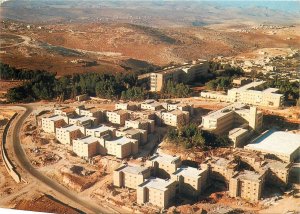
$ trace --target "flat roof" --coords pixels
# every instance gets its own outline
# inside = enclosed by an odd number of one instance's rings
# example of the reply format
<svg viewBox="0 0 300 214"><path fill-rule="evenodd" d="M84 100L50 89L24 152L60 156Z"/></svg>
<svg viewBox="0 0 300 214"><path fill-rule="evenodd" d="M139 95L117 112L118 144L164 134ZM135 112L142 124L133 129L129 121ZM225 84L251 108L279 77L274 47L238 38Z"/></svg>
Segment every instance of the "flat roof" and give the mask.
<svg viewBox="0 0 300 214"><path fill-rule="evenodd" d="M69 125L59 128L62 129L65 131L69 132L74 131L80 129L80 127L73 124L71 125Z"/></svg>
<svg viewBox="0 0 300 214"><path fill-rule="evenodd" d="M87 121L90 120L95 120L96 118L95 117L85 116L80 116L82 117L70 118L70 120L75 120L81 122Z"/></svg>
<svg viewBox="0 0 300 214"><path fill-rule="evenodd" d="M247 90L251 88L254 88L261 85L265 83L265 81L255 81L253 82L252 82L236 89L237 90L242 91Z"/></svg>
<svg viewBox="0 0 300 214"><path fill-rule="evenodd" d="M198 178L205 170L201 170L193 167L186 166L182 165L184 166L179 167L176 172L172 173L175 175L182 175L184 177Z"/></svg>
<svg viewBox="0 0 300 214"><path fill-rule="evenodd" d="M99 125L101 126L90 128L85 129L88 130L96 132L101 132L99 133L104 132L110 130L114 130L115 128L104 125Z"/></svg>
<svg viewBox="0 0 300 214"><path fill-rule="evenodd" d="M248 130L243 128L238 127L240 128L235 128L229 131L229 137L234 137L244 134L244 133L248 132Z"/></svg>
<svg viewBox="0 0 300 214"><path fill-rule="evenodd" d="M143 183L138 186L140 187L144 187L156 189L163 191L167 190L167 187L172 183L174 183L170 180L166 180L158 178L157 178L152 177L148 179Z"/></svg>
<svg viewBox="0 0 300 214"><path fill-rule="evenodd" d="M245 104L237 103L233 104L232 104L225 107L221 109L207 114L208 115L203 116L203 118L217 119L222 117L234 111L239 110L240 110L246 106Z"/></svg>
<svg viewBox="0 0 300 214"><path fill-rule="evenodd" d="M144 167L136 165L125 165L116 170L119 171L120 171L133 174L141 174L145 171L148 170L148 167Z"/></svg>
<svg viewBox="0 0 300 214"><path fill-rule="evenodd" d="M277 131L271 130L267 132L266 132L245 147L246 148L260 151L273 154L291 155L294 152L300 147L300 135L282 131Z"/></svg>
<svg viewBox="0 0 300 214"><path fill-rule="evenodd" d="M165 115L167 113L175 115L179 115L183 114L188 113L187 111L183 111L176 109L174 110L172 110L167 112L163 112Z"/></svg>
<svg viewBox="0 0 300 214"><path fill-rule="evenodd" d="M48 119L52 121L57 121L62 120L65 118L63 116L59 115L55 115L51 116L45 119Z"/></svg>
<svg viewBox="0 0 300 214"><path fill-rule="evenodd" d="M176 161L180 159L180 157L175 155L171 156L173 155L169 155L161 153L157 153L151 157L150 158L149 160L151 161L155 161L154 160L158 162L170 163L174 163Z"/></svg>
<svg viewBox="0 0 300 214"><path fill-rule="evenodd" d="M268 88L264 90L263 89L263 93L274 93L280 90L277 88Z"/></svg>
<svg viewBox="0 0 300 214"><path fill-rule="evenodd" d="M90 136L87 136L77 139L76 140L81 142L85 144L90 144L96 142L100 141L99 140L99 138L94 137Z"/></svg>
<svg viewBox="0 0 300 214"><path fill-rule="evenodd" d="M107 141L105 142L108 143L112 143L122 145L135 141L137 140L129 138L122 136L124 137L117 138L113 140Z"/></svg>
<svg viewBox="0 0 300 214"><path fill-rule="evenodd" d="M258 181L260 180L262 175L260 175L260 174L253 171L245 170L243 171L238 173L236 177L237 178L243 179L247 180Z"/></svg>

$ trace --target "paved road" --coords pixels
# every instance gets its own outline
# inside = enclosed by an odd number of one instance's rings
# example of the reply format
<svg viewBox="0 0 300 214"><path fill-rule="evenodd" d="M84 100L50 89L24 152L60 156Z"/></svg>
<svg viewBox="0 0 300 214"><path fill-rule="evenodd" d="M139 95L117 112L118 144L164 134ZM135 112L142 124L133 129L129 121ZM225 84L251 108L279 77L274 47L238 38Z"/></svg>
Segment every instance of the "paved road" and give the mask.
<svg viewBox="0 0 300 214"><path fill-rule="evenodd" d="M83 200L77 195L67 189L55 181L44 175L33 167L27 157L24 151L20 142L20 138L19 134L21 130L22 125L26 118L30 115L33 110L32 107L28 106L21 106L26 108L26 110L24 114L19 118L14 127L12 125L13 131L12 141L15 154L22 168L26 171L32 176L43 183L50 188L61 194L77 204L79 204L89 210L93 213L115 213L117 212L113 210L108 208L97 206L87 201Z"/></svg>

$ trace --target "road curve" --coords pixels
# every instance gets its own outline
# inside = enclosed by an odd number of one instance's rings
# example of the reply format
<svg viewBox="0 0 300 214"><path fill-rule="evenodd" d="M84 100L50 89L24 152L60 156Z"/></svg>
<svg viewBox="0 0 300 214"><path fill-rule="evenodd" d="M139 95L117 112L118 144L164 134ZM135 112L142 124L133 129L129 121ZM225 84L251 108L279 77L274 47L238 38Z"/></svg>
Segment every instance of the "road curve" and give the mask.
<svg viewBox="0 0 300 214"><path fill-rule="evenodd" d="M72 192L55 181L44 175L32 166L23 149L20 140L19 134L21 130L22 125L27 117L30 115L33 110L32 107L26 105L22 105L26 110L24 114L19 118L12 130L12 135L13 133L12 140L13 146L16 158L17 158L22 168L26 171L32 176L36 179L43 183L50 188L61 194L69 199L74 202L84 207L89 210L93 213L118 213L114 210L103 207L97 206L87 201L83 200L78 196Z"/></svg>

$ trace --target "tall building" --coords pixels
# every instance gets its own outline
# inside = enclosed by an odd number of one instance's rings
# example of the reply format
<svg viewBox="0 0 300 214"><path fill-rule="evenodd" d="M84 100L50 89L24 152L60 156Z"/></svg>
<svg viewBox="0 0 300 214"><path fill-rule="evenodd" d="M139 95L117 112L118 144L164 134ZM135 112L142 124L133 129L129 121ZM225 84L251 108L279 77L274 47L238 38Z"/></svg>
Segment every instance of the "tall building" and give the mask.
<svg viewBox="0 0 300 214"><path fill-rule="evenodd" d="M191 81L200 76L205 75L207 74L208 68L208 62L204 60L200 60L196 61L192 61L194 62L178 66L173 66L169 67L157 72L153 73L150 74L150 90L153 91L158 92L162 90L169 80L173 82L181 82L185 83Z"/></svg>

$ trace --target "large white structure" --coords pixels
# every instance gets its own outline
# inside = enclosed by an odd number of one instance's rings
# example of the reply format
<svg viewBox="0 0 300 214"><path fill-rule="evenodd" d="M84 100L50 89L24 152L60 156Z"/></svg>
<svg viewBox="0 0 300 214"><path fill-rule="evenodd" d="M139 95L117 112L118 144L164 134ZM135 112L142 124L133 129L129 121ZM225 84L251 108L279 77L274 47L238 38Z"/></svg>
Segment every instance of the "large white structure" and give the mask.
<svg viewBox="0 0 300 214"><path fill-rule="evenodd" d="M251 143L244 147L246 149L258 151L268 154L272 154L276 156L282 160L286 162L291 162L297 158L300 154L300 135L282 131L268 131L256 139Z"/></svg>
<svg viewBox="0 0 300 214"><path fill-rule="evenodd" d="M201 97L209 98L212 99L216 99L220 101L229 102L241 102L241 103L254 105L270 107L280 107L283 105L284 99L284 95L282 94L277 94L278 90L279 89L273 88L268 88L264 90L258 90L258 88L263 86L265 83L265 81L255 81L238 88L229 89L227 95L221 94L214 92L201 92Z"/></svg>

